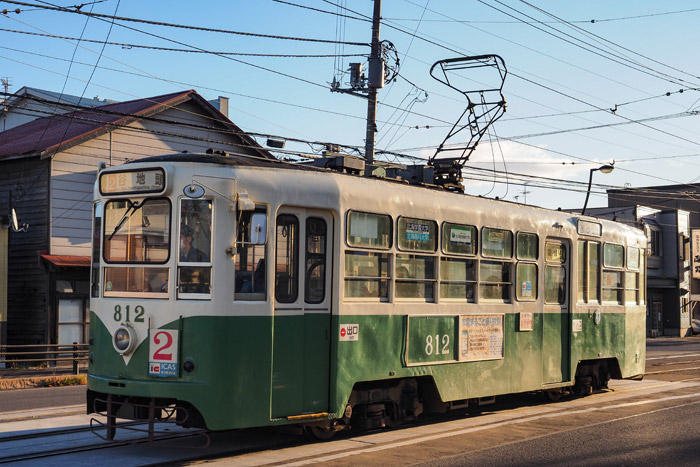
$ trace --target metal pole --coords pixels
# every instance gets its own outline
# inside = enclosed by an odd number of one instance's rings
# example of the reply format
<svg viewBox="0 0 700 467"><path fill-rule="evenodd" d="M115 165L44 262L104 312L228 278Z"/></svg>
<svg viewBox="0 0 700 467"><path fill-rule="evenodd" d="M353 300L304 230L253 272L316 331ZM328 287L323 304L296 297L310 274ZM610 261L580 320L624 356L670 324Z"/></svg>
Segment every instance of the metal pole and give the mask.
<svg viewBox="0 0 700 467"><path fill-rule="evenodd" d="M365 159L365 176L371 176L374 162L376 126L376 115L378 87L376 87L372 80L372 66L376 66L381 61L380 36L381 0L374 0L374 7L372 27L372 36L369 74L370 78L368 88L368 104L366 134Z"/></svg>
<svg viewBox="0 0 700 467"><path fill-rule="evenodd" d="M585 214L586 207L589 199L592 182L592 178L594 170L595 171L599 169L590 169L590 173L589 180L586 197L585 200L582 211L581 210L581 215Z"/></svg>

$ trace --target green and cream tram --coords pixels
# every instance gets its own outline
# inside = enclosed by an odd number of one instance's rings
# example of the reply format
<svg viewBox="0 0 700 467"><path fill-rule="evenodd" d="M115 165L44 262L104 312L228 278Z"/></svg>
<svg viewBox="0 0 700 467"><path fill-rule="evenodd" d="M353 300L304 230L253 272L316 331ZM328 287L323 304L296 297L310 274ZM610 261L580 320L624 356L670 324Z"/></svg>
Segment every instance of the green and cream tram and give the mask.
<svg viewBox="0 0 700 467"><path fill-rule="evenodd" d="M113 417L158 420L170 409L178 423L215 430L282 424L304 424L322 436L351 425L373 427L396 424L429 411L440 411L482 403L503 394L540 390L555 398L565 390L583 394L605 386L610 378L635 378L643 375L645 358L645 237L641 231L614 222L417 186L251 157L181 154L149 158L100 171L95 189L88 410Z"/></svg>

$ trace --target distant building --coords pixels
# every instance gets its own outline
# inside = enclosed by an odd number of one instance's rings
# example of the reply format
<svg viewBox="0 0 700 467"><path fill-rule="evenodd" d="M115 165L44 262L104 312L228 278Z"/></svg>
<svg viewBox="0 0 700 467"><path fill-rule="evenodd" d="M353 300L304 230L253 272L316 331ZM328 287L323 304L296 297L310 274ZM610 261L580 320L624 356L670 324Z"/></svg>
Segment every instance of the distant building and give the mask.
<svg viewBox="0 0 700 467"><path fill-rule="evenodd" d="M660 209L639 205L587 209L587 215L610 219L629 224L644 230L647 237L646 266L647 276L646 292L647 302L647 330L649 336L678 336L683 337L691 334L690 320L693 312L690 297L690 273L689 226L690 212L680 209ZM700 309L695 312L700 313Z"/></svg>
<svg viewBox="0 0 700 467"><path fill-rule="evenodd" d="M29 122L38 118L75 111L77 106L86 107L97 107L117 102L105 99L101 101L98 97L88 98L76 96L29 87L22 87L10 97L6 98L2 104L0 118L0 131L5 131Z"/></svg>
<svg viewBox="0 0 700 467"><path fill-rule="evenodd" d="M0 133L0 213L4 214L14 207L22 223L30 225L26 232L10 232L9 245L6 323L0 323L0 329L6 328L8 344L37 344L85 342L88 321L92 199L97 166L104 161L107 167L150 156L180 152L203 152L208 149L247 154L268 158L275 158L192 89L160 96L104 105L91 109L38 118Z"/></svg>

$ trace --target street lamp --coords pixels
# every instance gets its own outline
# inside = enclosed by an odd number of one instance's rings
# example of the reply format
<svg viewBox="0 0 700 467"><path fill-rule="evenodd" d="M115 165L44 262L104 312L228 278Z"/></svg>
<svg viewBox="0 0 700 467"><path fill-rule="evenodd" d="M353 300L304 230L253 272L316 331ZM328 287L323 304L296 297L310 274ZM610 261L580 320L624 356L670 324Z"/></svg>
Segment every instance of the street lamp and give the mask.
<svg viewBox="0 0 700 467"><path fill-rule="evenodd" d="M611 164L607 164L602 166L598 168L590 169L590 173L589 180L586 198L580 215L584 215L590 194L592 182L593 172L596 171L600 171L605 174L611 173L614 169L614 162Z"/></svg>

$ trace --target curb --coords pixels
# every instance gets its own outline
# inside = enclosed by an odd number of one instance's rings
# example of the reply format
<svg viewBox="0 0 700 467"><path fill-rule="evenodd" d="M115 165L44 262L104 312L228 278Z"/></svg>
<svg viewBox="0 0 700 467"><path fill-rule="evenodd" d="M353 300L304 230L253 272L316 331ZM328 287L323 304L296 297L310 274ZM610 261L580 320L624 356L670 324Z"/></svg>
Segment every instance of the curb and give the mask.
<svg viewBox="0 0 700 467"><path fill-rule="evenodd" d="M81 382L80 385L85 384L86 376L82 375L79 376L71 375L69 376L53 376L35 377L0 379L0 391L20 389L24 389L42 387L48 387L52 385L52 383L59 383L64 380L71 379L80 378Z"/></svg>

